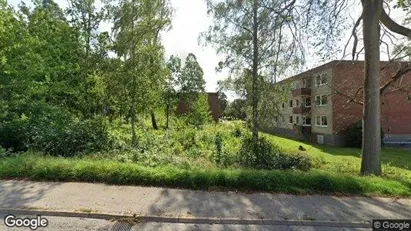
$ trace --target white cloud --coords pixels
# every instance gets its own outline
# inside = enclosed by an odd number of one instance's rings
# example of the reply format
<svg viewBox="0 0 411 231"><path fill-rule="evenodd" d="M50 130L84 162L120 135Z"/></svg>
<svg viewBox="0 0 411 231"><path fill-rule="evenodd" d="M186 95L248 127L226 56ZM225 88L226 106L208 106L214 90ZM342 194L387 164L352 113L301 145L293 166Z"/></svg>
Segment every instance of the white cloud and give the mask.
<svg viewBox="0 0 411 231"><path fill-rule="evenodd" d="M198 38L201 32L205 31L211 23L211 19L206 15L206 5L204 0L170 0L175 10L175 14L173 19L172 28L169 32L164 33L163 38L163 43L165 47L167 57L171 55L177 55L184 59L188 53L193 53L196 55L199 62L204 71L204 77L206 81L206 91L215 91L217 87L217 80L225 78L226 73L215 73L215 67L220 60L213 48L209 47L204 48L198 44Z"/></svg>

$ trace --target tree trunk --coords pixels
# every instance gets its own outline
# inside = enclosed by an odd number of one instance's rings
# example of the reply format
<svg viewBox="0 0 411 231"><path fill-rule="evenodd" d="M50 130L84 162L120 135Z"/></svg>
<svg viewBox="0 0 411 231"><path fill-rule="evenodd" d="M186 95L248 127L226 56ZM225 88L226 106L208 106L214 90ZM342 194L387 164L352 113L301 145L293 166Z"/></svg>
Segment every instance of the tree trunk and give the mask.
<svg viewBox="0 0 411 231"><path fill-rule="evenodd" d="M170 110L170 106L168 102L167 101L166 110L166 129L169 129L169 120Z"/></svg>
<svg viewBox="0 0 411 231"><path fill-rule="evenodd" d="M253 36L253 54L252 77L252 134L253 148L255 153L257 151L258 135L258 111L257 113L258 95L257 93L258 89L257 85L258 71L258 16L258 6L259 2L258 0L254 0L253 5L253 32L252 36Z"/></svg>
<svg viewBox="0 0 411 231"><path fill-rule="evenodd" d="M158 127L154 111L151 111L151 120L153 128L153 129L158 130Z"/></svg>
<svg viewBox="0 0 411 231"><path fill-rule="evenodd" d="M136 118L135 111L135 105L133 101L131 109L131 117L132 133L132 146L134 146L134 148L137 144L136 127L136 121L134 120L136 120L135 116Z"/></svg>
<svg viewBox="0 0 411 231"><path fill-rule="evenodd" d="M379 21L382 9L382 0L362 0L363 8L363 32L364 40L365 62L364 95L363 120L363 132L362 153L361 174L365 175L370 174L380 175L382 174L380 157L381 151L381 140L380 115L381 117L380 102L380 47L379 43L380 37L380 30Z"/></svg>

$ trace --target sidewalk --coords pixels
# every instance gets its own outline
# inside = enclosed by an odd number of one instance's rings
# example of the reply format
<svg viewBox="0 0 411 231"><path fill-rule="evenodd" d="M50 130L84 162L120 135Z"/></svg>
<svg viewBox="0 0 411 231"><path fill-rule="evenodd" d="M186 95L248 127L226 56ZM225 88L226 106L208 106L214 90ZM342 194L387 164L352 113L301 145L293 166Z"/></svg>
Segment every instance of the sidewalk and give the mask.
<svg viewBox="0 0 411 231"><path fill-rule="evenodd" d="M411 218L411 199L351 197L340 197L315 195L299 196L279 194L257 193L252 194L229 192L210 192L148 187L120 186L86 183L60 183L17 181L0 181L0 212L9 209L30 209L51 211L82 212L91 212L118 215L129 215L154 216L176 218L215 218L232 218L248 220L256 220L267 219L283 221L302 221L368 223L373 219L383 218L392 219Z"/></svg>

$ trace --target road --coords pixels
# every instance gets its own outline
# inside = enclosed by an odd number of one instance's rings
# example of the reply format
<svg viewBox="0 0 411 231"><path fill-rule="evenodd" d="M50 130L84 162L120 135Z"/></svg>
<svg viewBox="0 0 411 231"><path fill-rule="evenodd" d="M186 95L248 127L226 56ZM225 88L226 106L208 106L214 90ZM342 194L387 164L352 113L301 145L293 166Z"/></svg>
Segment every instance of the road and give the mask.
<svg viewBox="0 0 411 231"><path fill-rule="evenodd" d="M363 229L324 227L294 226L285 226L279 225L275 226L265 225L224 225L194 224L172 223L156 223L156 222L132 224L125 222L116 222L105 220L95 219L60 217L54 217L51 216L45 217L48 221L48 226L44 228L38 228L37 231L115 231L134 231L145 230L149 231L153 230L166 231L181 231L207 230L214 231L224 230L241 231L255 230L290 231L348 231L350 230L361 231L372 230L370 229ZM30 230L30 228L21 228L16 227L12 228L6 227L4 223L4 218L9 214L0 214L2 221L0 224L0 231L19 231ZM27 216L17 216L16 217L24 218Z"/></svg>

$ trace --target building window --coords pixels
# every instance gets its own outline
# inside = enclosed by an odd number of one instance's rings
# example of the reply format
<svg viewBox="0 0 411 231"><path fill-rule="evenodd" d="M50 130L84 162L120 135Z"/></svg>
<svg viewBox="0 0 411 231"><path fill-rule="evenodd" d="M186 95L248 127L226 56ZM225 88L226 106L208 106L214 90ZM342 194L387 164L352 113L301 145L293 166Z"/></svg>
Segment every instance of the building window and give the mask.
<svg viewBox="0 0 411 231"><path fill-rule="evenodd" d="M303 125L307 126L311 126L311 117L307 116L303 116L302 121Z"/></svg>
<svg viewBox="0 0 411 231"><path fill-rule="evenodd" d="M282 109L286 108L285 107L285 103L283 101L282 105Z"/></svg>
<svg viewBox="0 0 411 231"><path fill-rule="evenodd" d="M304 98L304 106L307 107L311 107L311 97L308 97Z"/></svg>
<svg viewBox="0 0 411 231"><path fill-rule="evenodd" d="M296 119L296 123L298 126L299 122L299 116L296 116L295 121Z"/></svg>
<svg viewBox="0 0 411 231"><path fill-rule="evenodd" d="M300 106L300 102L297 98L295 101L295 106L298 107Z"/></svg>
<svg viewBox="0 0 411 231"><path fill-rule="evenodd" d="M278 121L278 116L274 116L274 122L277 123Z"/></svg>
<svg viewBox="0 0 411 231"><path fill-rule="evenodd" d="M289 103L289 107L292 108L293 106L293 100L290 100Z"/></svg>
<svg viewBox="0 0 411 231"><path fill-rule="evenodd" d="M320 86L328 84L327 83L327 78L325 74L320 74L322 75L317 75L316 78L316 86Z"/></svg>
<svg viewBox="0 0 411 231"><path fill-rule="evenodd" d="M328 102L328 98L327 95L317 95L316 98L316 105L319 106L326 106Z"/></svg>
<svg viewBox="0 0 411 231"><path fill-rule="evenodd" d="M295 82L295 89L299 89L300 87L300 82Z"/></svg>
<svg viewBox="0 0 411 231"><path fill-rule="evenodd" d="M328 125L327 116L316 116L316 126L323 127L327 127Z"/></svg>
<svg viewBox="0 0 411 231"><path fill-rule="evenodd" d="M289 123L292 124L293 124L293 116L290 116L289 119Z"/></svg>
<svg viewBox="0 0 411 231"><path fill-rule="evenodd" d="M310 79L304 79L303 82L302 86L303 85L302 87L305 88L310 88L311 87L311 83Z"/></svg>

